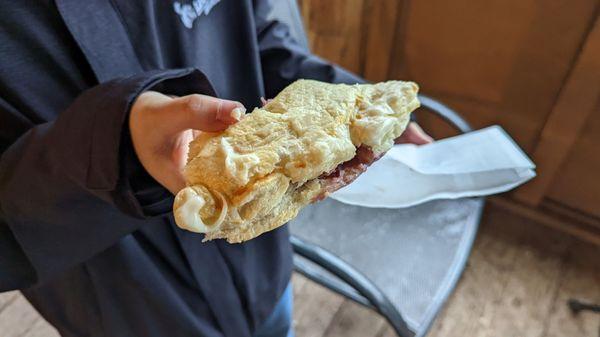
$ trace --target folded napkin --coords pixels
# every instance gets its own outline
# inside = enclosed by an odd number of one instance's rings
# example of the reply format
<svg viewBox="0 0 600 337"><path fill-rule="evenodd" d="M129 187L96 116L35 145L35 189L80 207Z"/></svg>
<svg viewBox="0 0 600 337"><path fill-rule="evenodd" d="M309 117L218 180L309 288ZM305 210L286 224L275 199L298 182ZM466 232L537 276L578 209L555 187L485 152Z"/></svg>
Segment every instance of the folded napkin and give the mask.
<svg viewBox="0 0 600 337"><path fill-rule="evenodd" d="M354 182L334 193L329 197L347 204L377 208L398 208L407 207L435 199L453 199L457 198L490 195L510 190L526 182L535 176L535 165L502 128L497 125L422 146L408 144L398 145L393 148Z"/></svg>

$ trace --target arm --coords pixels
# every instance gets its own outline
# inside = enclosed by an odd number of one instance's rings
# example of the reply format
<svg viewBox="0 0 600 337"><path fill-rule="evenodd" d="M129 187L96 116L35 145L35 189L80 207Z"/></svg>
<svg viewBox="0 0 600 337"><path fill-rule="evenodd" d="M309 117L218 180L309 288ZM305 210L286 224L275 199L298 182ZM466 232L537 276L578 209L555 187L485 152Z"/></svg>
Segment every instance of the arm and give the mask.
<svg viewBox="0 0 600 337"><path fill-rule="evenodd" d="M338 66L328 62L314 55L310 51L295 40L290 33L290 27L280 18L269 16L272 11L274 2L279 0L254 0L254 12L257 28L257 35L264 80L266 97L273 97L290 83L300 78L313 79L333 83L365 83L364 79Z"/></svg>
<svg viewBox="0 0 600 337"><path fill-rule="evenodd" d="M156 126L157 122L153 117L159 117L174 104L179 104L183 113L174 116L169 120L193 123L194 111L182 103L193 102L188 99L174 99L157 93L143 92L151 88L170 95L182 95L192 92L215 94L205 77L198 71L186 69L144 73L130 78L114 80L94 87L84 92L55 120L31 127L27 132L8 144L2 144L6 149L0 158L0 206L3 224L0 244L12 247L12 260L6 261L9 257L0 254L0 266L9 266L14 274L0 277L0 289L23 287L44 280L86 260L117 242L120 238L137 229L148 216L160 216L170 212L172 195L155 181L160 182L169 189L177 189L177 179L168 178L166 174L149 176L146 171L162 170L156 165L168 165L159 159L171 154L151 155L165 138L167 134L174 135L176 129ZM129 110L135 110L135 125L146 123L154 124L141 127L156 127L144 134L157 136L151 139L130 138L130 133L144 131L139 128L128 128ZM15 111L0 107L1 120L23 119ZM9 130L0 130L1 134L10 134ZM0 129L9 127L4 122ZM172 127L174 123L162 122ZM175 118L182 115L188 119Z"/></svg>

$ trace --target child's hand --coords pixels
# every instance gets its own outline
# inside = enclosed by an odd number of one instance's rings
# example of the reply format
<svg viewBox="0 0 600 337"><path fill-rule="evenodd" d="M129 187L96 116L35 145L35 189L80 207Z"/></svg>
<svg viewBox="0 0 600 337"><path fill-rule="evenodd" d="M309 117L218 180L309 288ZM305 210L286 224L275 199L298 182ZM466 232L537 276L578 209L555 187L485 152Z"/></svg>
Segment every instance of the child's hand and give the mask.
<svg viewBox="0 0 600 337"><path fill-rule="evenodd" d="M417 145L422 145L430 143L434 141L432 137L427 134L418 124L414 122L410 122L406 129L401 136L396 139L395 142L397 144L409 143Z"/></svg>
<svg viewBox="0 0 600 337"><path fill-rule="evenodd" d="M149 174L162 185L174 194L186 186L182 173L186 163L189 143L193 140L199 131L214 132L222 131L239 120L246 110L241 103L202 95L191 95L183 97L170 97L157 92L149 91L139 96L132 107L129 119L130 132L135 151L140 161Z"/></svg>

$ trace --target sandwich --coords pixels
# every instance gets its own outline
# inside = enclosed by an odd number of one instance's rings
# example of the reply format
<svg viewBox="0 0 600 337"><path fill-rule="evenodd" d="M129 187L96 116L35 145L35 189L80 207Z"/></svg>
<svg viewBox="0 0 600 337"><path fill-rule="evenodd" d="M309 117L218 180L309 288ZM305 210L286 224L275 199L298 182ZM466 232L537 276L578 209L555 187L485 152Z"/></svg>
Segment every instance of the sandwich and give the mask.
<svg viewBox="0 0 600 337"><path fill-rule="evenodd" d="M257 108L221 133L201 133L190 145L188 161L183 172L187 186L176 195L173 208L176 222L179 227L191 231L205 234L204 240L225 239L231 243L243 242L280 226L294 218L303 207L320 200L356 179L371 164L392 147L396 138L400 136L408 124L411 112L420 106L417 96L418 86L413 82L391 81L374 84L332 84L311 80L299 80L291 84L261 108Z"/></svg>

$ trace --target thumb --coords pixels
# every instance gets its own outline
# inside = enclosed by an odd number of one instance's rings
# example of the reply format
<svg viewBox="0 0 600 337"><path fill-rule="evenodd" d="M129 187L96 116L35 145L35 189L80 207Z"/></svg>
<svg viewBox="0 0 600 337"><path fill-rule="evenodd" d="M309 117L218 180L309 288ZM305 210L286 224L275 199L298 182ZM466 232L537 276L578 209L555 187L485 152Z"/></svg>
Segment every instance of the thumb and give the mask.
<svg viewBox="0 0 600 337"><path fill-rule="evenodd" d="M195 94L172 99L167 106L162 109L166 115L164 120L171 120L176 132L190 129L194 129L207 132L215 132L225 130L228 126L237 123L246 110L240 102L221 99L204 95Z"/></svg>

